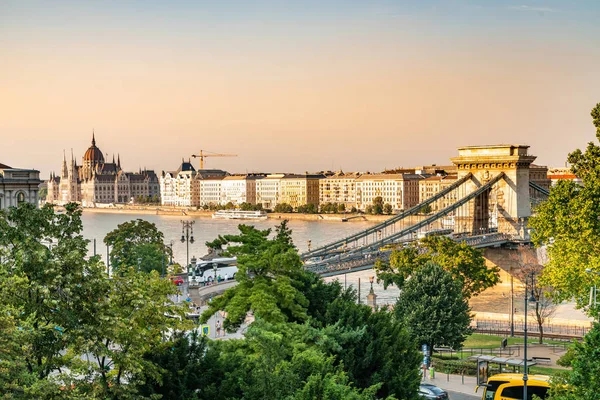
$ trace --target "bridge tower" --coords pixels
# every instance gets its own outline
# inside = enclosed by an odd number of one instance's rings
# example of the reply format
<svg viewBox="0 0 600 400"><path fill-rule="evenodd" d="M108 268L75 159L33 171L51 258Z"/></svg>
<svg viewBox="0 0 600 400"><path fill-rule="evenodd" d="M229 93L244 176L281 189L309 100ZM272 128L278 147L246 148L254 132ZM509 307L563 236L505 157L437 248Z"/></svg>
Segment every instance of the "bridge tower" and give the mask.
<svg viewBox="0 0 600 400"><path fill-rule="evenodd" d="M465 184L465 190L469 192L484 184L499 173L505 173L505 178L493 186L491 190L485 192L459 209L455 214L455 231L485 232L491 228L497 228L499 232L515 235L523 240L529 240L528 234L525 229L528 218L531 214L529 194L529 166L537 157L528 154L528 145L504 145L471 146L459 148L459 156L450 160L457 166L458 180L469 173L473 175L472 180Z"/></svg>

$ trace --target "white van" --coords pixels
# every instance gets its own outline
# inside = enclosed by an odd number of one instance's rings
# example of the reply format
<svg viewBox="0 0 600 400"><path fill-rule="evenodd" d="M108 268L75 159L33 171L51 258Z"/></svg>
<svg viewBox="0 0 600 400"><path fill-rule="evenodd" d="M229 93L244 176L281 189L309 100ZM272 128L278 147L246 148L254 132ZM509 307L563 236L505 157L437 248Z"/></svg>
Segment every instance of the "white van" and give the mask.
<svg viewBox="0 0 600 400"><path fill-rule="evenodd" d="M215 268L216 270L216 276L224 280L226 279L231 280L233 279L238 270L237 263L237 258L233 257L234 258L217 258L207 261L202 260L198 262L189 277L191 281L195 280L200 283L212 282L215 281Z"/></svg>

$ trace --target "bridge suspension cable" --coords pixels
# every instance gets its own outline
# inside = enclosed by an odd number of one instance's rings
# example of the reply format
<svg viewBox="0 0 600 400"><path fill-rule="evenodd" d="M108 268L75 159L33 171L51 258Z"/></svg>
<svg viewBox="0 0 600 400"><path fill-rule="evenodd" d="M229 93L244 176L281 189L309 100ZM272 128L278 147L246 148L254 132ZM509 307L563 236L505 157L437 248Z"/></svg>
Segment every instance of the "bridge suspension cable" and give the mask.
<svg viewBox="0 0 600 400"><path fill-rule="evenodd" d="M401 221L407 217L416 214L425 206L434 203L453 191L472 178L472 174L470 172L462 178L430 198L403 212L383 222L357 233L304 253L300 255L303 260L320 256L328 253L332 250L337 249L345 244L363 239L363 244L366 245L367 237L372 234L376 235L387 227L396 225L394 223Z"/></svg>
<svg viewBox="0 0 600 400"><path fill-rule="evenodd" d="M505 173L501 172L485 184L438 212L409 227L381 239L373 243L351 249L342 255L327 258L310 265L310 269L317 268L321 268L325 265L343 262L348 259L356 258L357 254L361 254L370 253L377 250L386 245L391 244L408 235L438 220L456 210L483 193L489 190L498 182L505 177Z"/></svg>

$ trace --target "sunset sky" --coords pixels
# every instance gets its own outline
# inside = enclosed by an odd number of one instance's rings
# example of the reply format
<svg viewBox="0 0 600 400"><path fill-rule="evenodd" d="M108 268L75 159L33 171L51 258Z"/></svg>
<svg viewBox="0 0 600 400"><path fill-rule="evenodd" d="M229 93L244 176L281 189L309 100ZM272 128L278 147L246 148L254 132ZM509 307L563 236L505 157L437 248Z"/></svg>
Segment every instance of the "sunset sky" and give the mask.
<svg viewBox="0 0 600 400"><path fill-rule="evenodd" d="M449 162L460 146L505 143L528 143L539 165L562 166L568 152L595 139L590 111L600 100L600 1L494 1L490 0L406 1L101 1L52 1L0 0L0 162L16 167L39 169L46 180L50 171L60 172L63 151L73 149L79 163L95 129L98 147L106 154L120 153L123 169L130 170L146 167L159 171L176 169L182 158L202 150L238 154L238 158L208 158L205 166L236 172L298 172L324 170L377 171L387 168Z"/></svg>

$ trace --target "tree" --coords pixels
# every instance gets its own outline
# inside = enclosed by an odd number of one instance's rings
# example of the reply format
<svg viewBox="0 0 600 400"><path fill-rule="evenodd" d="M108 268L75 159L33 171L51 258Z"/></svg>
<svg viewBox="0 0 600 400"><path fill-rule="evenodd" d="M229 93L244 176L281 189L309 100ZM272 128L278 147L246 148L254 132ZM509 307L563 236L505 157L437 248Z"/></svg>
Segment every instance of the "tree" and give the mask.
<svg viewBox="0 0 600 400"><path fill-rule="evenodd" d="M106 280L104 268L98 257L87 258L87 241L82 236L81 209L75 204L66 204L64 214L55 214L51 204L38 209L27 202L0 212L0 303L6 312L0 320L7 329L2 331L3 349L6 353L2 357L1 364L8 363L15 379L12 383L15 391L29 397L36 397L36 386L42 381L42 385L51 383L47 378L61 369L71 365L73 359L65 352L83 335L83 328L79 321L92 317L92 310L98 288L104 287ZM11 359L11 352L17 349L17 359Z"/></svg>
<svg viewBox="0 0 600 400"><path fill-rule="evenodd" d="M535 215L529 220L532 231L532 238L537 246L547 245L549 260L540 279L542 285L554 287L554 300L559 301L575 298L579 307L584 307L587 303L587 295L589 291L591 276L585 272L588 267L596 272L600 272L597 266L600 265L600 146L590 142L584 152L578 149L568 155L568 160L572 170L583 182L582 186L570 181L561 181L551 190L548 200L537 206ZM596 137L600 141L600 102L591 112L596 131Z"/></svg>
<svg viewBox="0 0 600 400"><path fill-rule="evenodd" d="M350 211L352 213L357 213L358 211L356 207L354 206L353 206Z"/></svg>
<svg viewBox="0 0 600 400"><path fill-rule="evenodd" d="M471 317L468 302L464 296L460 283L455 281L450 273L446 272L441 266L428 262L424 267L416 271L404 285L397 302L394 311L397 318L404 321L405 325L411 332L418 344L428 344L431 349L438 346L449 346L455 349L461 348L464 341L471 332L470 325Z"/></svg>
<svg viewBox="0 0 600 400"><path fill-rule="evenodd" d="M110 286L98 291L96 295L97 300L93 307L93 316L82 322L86 328L82 340L77 342L70 353L77 357L83 353L88 356L73 363L71 379L77 393L97 396L101 398L123 398L131 395L135 389L132 380L134 374L142 372L146 377L157 379L161 376L155 364L143 356L161 346L165 338L179 330L191 328L186 320L184 308L169 301L168 297L176 294L176 288L169 280L161 279L156 271L147 274L137 272L132 268L127 268L114 275L111 281L106 280Z"/></svg>
<svg viewBox="0 0 600 400"><path fill-rule="evenodd" d="M254 210L254 206L250 203L246 202L242 203L239 205L240 210L247 211L252 211Z"/></svg>
<svg viewBox="0 0 600 400"><path fill-rule="evenodd" d="M592 328L584 338L583 343L574 343L574 352L572 362L571 360L572 371L567 372L563 379L553 378L549 400L593 400L597 399L600 392L600 382L598 378L600 375L600 364L598 361L600 345L600 325L596 321Z"/></svg>
<svg viewBox="0 0 600 400"><path fill-rule="evenodd" d="M368 214L374 214L374 209L373 205L367 205L365 208L365 213Z"/></svg>
<svg viewBox="0 0 600 400"><path fill-rule="evenodd" d="M303 284L303 277L306 273L303 268L301 260L292 243L291 232L285 219L276 229L276 236L269 240L270 229L260 230L248 225L238 225L240 235L226 235L217 239L229 245L225 254L237 257L238 271L235 278L239 284L212 301L210 307L202 315L201 319L205 321L219 310L227 311L227 316L224 321L224 328L229 329L237 328L244 320L248 312L252 311L257 318L261 318L268 322L277 323L289 321L304 321L308 318L307 313L308 301L299 289Z"/></svg>
<svg viewBox="0 0 600 400"><path fill-rule="evenodd" d="M372 213L378 215L384 214L383 213L383 208L384 204L383 203L383 198L380 196L378 196L373 199L373 206Z"/></svg>
<svg viewBox="0 0 600 400"><path fill-rule="evenodd" d="M293 211L293 207L290 205L286 203L278 203L274 208L274 212L279 213L292 213Z"/></svg>
<svg viewBox="0 0 600 400"><path fill-rule="evenodd" d="M385 287L393 283L401 289L407 278L430 262L437 264L450 273L462 286L464 297L469 298L477 295L487 288L495 285L499 280L499 269L495 267L487 267L481 251L463 243L458 243L446 237L440 236L429 236L418 242L392 252L389 263L379 261L375 263L378 279L382 279Z"/></svg>
<svg viewBox="0 0 600 400"><path fill-rule="evenodd" d="M519 268L515 271L511 271L515 277L523 283L523 295L528 299L532 293L536 301L534 307L530 308L530 313L535 319L538 325L539 335L539 344L543 343L544 332L543 327L545 322L555 314L558 306L553 300L554 288L546 286L539 282L535 284L529 281L526 288L525 283L533 277L533 279L542 275L544 267L538 260L538 253L533 249L526 246L520 246L517 250L516 254L511 258L516 261Z"/></svg>
<svg viewBox="0 0 600 400"><path fill-rule="evenodd" d="M141 271L148 272L153 270L162 272L167 260L169 259L171 249L164 244L164 236L157 228L155 224L141 219L138 219L119 224L116 229L108 233L104 239L104 243L111 248L110 255L110 263L117 268L135 267L139 266Z"/></svg>
<svg viewBox="0 0 600 400"><path fill-rule="evenodd" d="M387 203L383 206L383 213L388 214L388 215L393 213L393 208L391 204Z"/></svg>
<svg viewBox="0 0 600 400"><path fill-rule="evenodd" d="M317 213L317 207L313 204L305 204L307 205L299 206L298 208L298 212L300 213L313 214Z"/></svg>
<svg viewBox="0 0 600 400"><path fill-rule="evenodd" d="M422 206L419 211L422 214L430 214L432 212L432 208L430 204L425 204L427 205Z"/></svg>

